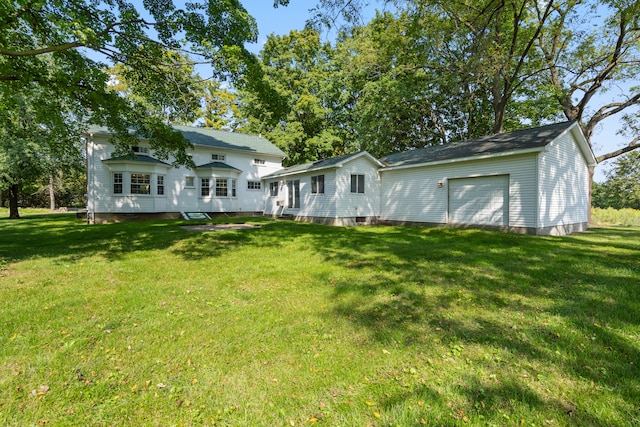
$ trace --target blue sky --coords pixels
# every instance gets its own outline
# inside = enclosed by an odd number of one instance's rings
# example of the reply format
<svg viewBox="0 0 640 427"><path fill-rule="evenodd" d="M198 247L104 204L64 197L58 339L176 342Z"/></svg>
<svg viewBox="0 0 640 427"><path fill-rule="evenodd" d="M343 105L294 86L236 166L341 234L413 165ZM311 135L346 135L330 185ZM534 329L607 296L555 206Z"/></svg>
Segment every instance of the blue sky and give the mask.
<svg viewBox="0 0 640 427"><path fill-rule="evenodd" d="M257 45L252 50L257 52L265 42L268 35L273 33L281 35L288 34L291 30L303 28L307 19L310 15L309 11L316 3L312 0L292 0L289 6L274 8L272 0L246 0L242 2L249 13L256 19L259 30L259 36Z"/></svg>

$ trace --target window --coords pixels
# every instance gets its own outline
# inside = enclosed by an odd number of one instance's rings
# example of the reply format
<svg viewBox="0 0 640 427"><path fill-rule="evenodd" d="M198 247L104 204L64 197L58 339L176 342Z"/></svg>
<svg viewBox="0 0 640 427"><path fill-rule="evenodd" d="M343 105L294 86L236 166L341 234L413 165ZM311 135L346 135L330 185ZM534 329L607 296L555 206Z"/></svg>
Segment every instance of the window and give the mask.
<svg viewBox="0 0 640 427"><path fill-rule="evenodd" d="M147 154L149 154L149 147L135 146L133 147L132 148L134 153Z"/></svg>
<svg viewBox="0 0 640 427"><path fill-rule="evenodd" d="M158 175L157 178L157 195L164 195L164 176L160 175Z"/></svg>
<svg viewBox="0 0 640 427"><path fill-rule="evenodd" d="M360 175L352 174L351 177L351 193L364 193L364 186L365 188L364 179L364 175Z"/></svg>
<svg viewBox="0 0 640 427"><path fill-rule="evenodd" d="M226 179L216 179L216 197L228 197L228 180Z"/></svg>
<svg viewBox="0 0 640 427"><path fill-rule="evenodd" d="M225 155L221 154L212 154L211 157L212 160L215 161L220 161L224 162L225 160Z"/></svg>
<svg viewBox="0 0 640 427"><path fill-rule="evenodd" d="M123 192L123 174L121 173L114 173L113 176L113 193L116 194L122 194Z"/></svg>
<svg viewBox="0 0 640 427"><path fill-rule="evenodd" d="M150 174L139 174L131 173L131 194L150 194Z"/></svg>
<svg viewBox="0 0 640 427"><path fill-rule="evenodd" d="M232 197L236 197L236 181L235 179L231 179L231 189L232 187L231 195Z"/></svg>
<svg viewBox="0 0 640 427"><path fill-rule="evenodd" d="M261 182L259 181L248 181L247 184L247 189L250 190L260 190L261 188Z"/></svg>
<svg viewBox="0 0 640 427"><path fill-rule="evenodd" d="M209 178L202 178L201 181L201 196L204 197L208 197L210 194L210 182Z"/></svg>
<svg viewBox="0 0 640 427"><path fill-rule="evenodd" d="M265 165L266 163L267 162L263 159L254 158L253 163L255 165Z"/></svg>
<svg viewBox="0 0 640 427"><path fill-rule="evenodd" d="M195 178L192 176L187 176L185 179L185 187L190 188L196 187L195 186Z"/></svg>
<svg viewBox="0 0 640 427"><path fill-rule="evenodd" d="M271 182L270 185L270 196L278 196L278 182Z"/></svg>
<svg viewBox="0 0 640 427"><path fill-rule="evenodd" d="M324 192L324 175L319 175L315 176L311 176L311 190L312 194L323 194Z"/></svg>

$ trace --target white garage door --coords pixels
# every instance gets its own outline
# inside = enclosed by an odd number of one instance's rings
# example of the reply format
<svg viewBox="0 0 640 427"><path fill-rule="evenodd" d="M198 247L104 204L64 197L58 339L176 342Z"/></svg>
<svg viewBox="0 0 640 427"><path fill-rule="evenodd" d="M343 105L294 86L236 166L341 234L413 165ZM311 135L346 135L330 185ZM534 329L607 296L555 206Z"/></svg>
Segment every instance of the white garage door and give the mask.
<svg viewBox="0 0 640 427"><path fill-rule="evenodd" d="M489 225L508 225L509 187L509 175L459 179L452 179L448 181L449 193L449 222L456 224Z"/></svg>

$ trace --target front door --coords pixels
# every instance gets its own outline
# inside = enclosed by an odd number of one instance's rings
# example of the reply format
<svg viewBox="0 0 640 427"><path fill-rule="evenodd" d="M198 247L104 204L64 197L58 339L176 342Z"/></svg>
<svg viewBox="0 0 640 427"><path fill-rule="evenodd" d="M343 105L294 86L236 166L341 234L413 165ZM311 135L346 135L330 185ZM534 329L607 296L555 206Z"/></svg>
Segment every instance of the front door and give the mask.
<svg viewBox="0 0 640 427"><path fill-rule="evenodd" d="M287 207L291 209L300 209L300 180L293 180L291 181L287 181L288 197L288 203Z"/></svg>

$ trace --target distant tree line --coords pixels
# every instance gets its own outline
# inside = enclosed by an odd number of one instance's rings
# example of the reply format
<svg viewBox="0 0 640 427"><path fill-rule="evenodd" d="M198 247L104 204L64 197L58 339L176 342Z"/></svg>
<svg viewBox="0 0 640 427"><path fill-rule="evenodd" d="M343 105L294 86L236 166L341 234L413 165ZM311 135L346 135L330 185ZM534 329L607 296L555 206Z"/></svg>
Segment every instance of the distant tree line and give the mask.
<svg viewBox="0 0 640 427"><path fill-rule="evenodd" d="M592 206L600 208L612 208L619 209L628 208L640 210L640 152L635 151L619 157L615 160L613 168L606 175L606 180L602 183L593 183Z"/></svg>

